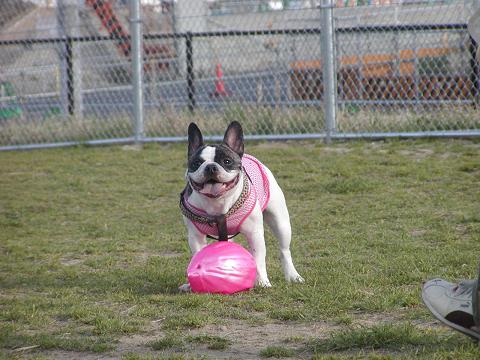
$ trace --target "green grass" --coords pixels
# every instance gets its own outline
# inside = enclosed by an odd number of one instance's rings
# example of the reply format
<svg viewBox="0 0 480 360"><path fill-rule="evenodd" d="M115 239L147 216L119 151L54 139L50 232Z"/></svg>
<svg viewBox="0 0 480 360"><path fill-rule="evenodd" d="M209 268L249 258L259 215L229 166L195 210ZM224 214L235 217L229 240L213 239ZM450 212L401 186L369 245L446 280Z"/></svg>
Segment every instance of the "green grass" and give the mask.
<svg viewBox="0 0 480 360"><path fill-rule="evenodd" d="M264 358L281 358L290 357L294 356L295 352L291 349L285 347L279 346L270 346L260 351L260 356Z"/></svg>
<svg viewBox="0 0 480 360"><path fill-rule="evenodd" d="M187 338L187 342L188 341L195 344L202 344L207 345L207 348L213 350L223 350L227 349L230 345L231 341L225 338L226 337L207 335L205 334L200 334L202 335L191 336Z"/></svg>
<svg viewBox="0 0 480 360"><path fill-rule="evenodd" d="M186 349L189 345L189 344L194 346L203 345L210 350L226 350L231 345L231 341L221 336L217 336L206 334L190 335L186 336L179 332L173 332L175 333L170 333L160 338L150 342L147 345L156 351L171 350L175 350L180 351Z"/></svg>
<svg viewBox="0 0 480 360"><path fill-rule="evenodd" d="M382 324L369 327L363 327L343 330L332 333L328 339L314 341L312 347L315 352L339 351L353 349L378 349L401 350L408 346L417 346L434 345L446 341L440 337L429 337L412 325L407 323L402 324Z"/></svg>
<svg viewBox="0 0 480 360"><path fill-rule="evenodd" d="M148 344L153 350L157 350L158 351L168 349L177 348L181 349L182 348L184 344L181 338L176 334L177 335L168 335L156 340L151 342Z"/></svg>
<svg viewBox="0 0 480 360"><path fill-rule="evenodd" d="M319 142L248 143L246 149L270 167L285 192L293 226L292 256L306 284L285 284L281 270L276 241L267 230L267 266L273 289L255 289L232 296L181 294L176 290L183 282L190 257L184 228L178 207L178 195L184 184L185 145L148 145L140 152L127 147L81 147L41 151L0 153L0 358L26 356L50 358L55 350L66 354L103 353L126 359L218 357L246 350L249 357L278 356L325 359L405 359L479 359L480 349L464 337L434 324L433 319L421 302L420 293L422 281L438 276L453 280L474 277L480 252L480 145L479 141L453 140L393 141L381 142L349 142L326 146ZM282 349L294 352L281 356Z"/></svg>

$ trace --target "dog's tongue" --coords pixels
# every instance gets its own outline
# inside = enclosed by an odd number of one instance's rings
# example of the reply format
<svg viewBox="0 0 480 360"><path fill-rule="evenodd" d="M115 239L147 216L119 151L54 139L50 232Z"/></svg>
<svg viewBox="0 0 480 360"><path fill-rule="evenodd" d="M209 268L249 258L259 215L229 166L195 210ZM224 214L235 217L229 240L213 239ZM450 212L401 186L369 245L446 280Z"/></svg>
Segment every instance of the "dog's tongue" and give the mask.
<svg viewBox="0 0 480 360"><path fill-rule="evenodd" d="M218 196L222 194L225 190L226 186L224 183L206 183L200 191L203 194L208 194L214 196Z"/></svg>

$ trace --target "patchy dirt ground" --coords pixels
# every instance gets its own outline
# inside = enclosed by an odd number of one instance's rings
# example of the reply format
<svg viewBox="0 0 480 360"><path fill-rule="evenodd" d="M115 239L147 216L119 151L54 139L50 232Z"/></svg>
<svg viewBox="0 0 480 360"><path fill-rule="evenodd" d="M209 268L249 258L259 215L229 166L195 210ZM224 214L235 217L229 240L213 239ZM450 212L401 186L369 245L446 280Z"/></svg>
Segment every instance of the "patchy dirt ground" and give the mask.
<svg viewBox="0 0 480 360"><path fill-rule="evenodd" d="M204 344L188 343L181 348L173 348L161 351L155 351L147 344L162 337L166 334L161 328L161 322L156 321L151 323L150 329L141 334L128 335L120 338L115 350L104 354L85 352L55 351L38 351L34 348L19 349L13 355L26 356L30 353L60 360L108 360L121 359L130 355L142 358L168 358L174 356L183 356L187 358L228 359L264 359L259 352L270 346L276 346L293 350L295 357L281 357L285 359L302 358L309 359L313 354L305 347L310 339L327 339L330 333L343 329L346 326L325 322L304 323L292 322L278 322L259 325L252 325L245 321L233 320L228 326L222 325L210 325L194 330L189 330L183 335L188 336L205 335L220 336L231 341L231 345L222 350L211 350ZM370 326L383 323L390 323L400 319L397 315L383 314L360 314L351 326ZM418 320L413 322L415 326L425 329L443 328L440 323L432 319L431 321Z"/></svg>
<svg viewBox="0 0 480 360"><path fill-rule="evenodd" d="M273 323L261 325L251 325L242 321L232 321L228 326L220 325L211 325L195 330L190 330L184 335L211 335L224 337L232 342L225 350L209 350L206 345L189 343L185 348L179 349L174 348L162 351L153 351L147 344L165 335L160 323L151 323L151 329L142 334L121 337L115 351L103 354L80 352L50 351L34 352L55 359L85 360L101 359L106 360L119 359L128 354L133 354L156 357L176 354L199 357L205 356L210 359L261 359L260 353L265 347L274 345L296 349L302 348L309 338L325 338L329 332L339 328L339 326L321 322L306 325L291 322ZM25 354L36 349L26 349Z"/></svg>

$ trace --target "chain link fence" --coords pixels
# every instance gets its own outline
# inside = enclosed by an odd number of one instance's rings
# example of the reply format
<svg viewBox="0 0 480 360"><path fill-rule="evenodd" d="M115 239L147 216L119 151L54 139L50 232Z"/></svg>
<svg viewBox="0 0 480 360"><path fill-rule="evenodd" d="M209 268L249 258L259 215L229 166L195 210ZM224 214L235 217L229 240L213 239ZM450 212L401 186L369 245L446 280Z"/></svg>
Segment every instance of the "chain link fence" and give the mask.
<svg viewBox="0 0 480 360"><path fill-rule="evenodd" d="M478 107L480 84L480 69L475 56L477 45L467 30L467 23L476 8L476 1L430 0L301 1L229 0L157 0L141 1L141 37L138 42L143 50L140 82L134 77L135 41L132 31L138 23L130 11L132 2L116 0L8 0L0 2L0 150L57 146L81 143L110 143L184 140L188 122L195 121L213 138L222 134L227 123L235 119L242 123L249 138L279 139L288 138L325 138L408 136L480 136L480 114ZM322 36L329 25L333 28L332 37ZM330 10L331 25L321 16ZM135 104L135 98L140 100L141 112ZM333 67L326 67L330 55ZM327 104L333 104L330 113Z"/></svg>

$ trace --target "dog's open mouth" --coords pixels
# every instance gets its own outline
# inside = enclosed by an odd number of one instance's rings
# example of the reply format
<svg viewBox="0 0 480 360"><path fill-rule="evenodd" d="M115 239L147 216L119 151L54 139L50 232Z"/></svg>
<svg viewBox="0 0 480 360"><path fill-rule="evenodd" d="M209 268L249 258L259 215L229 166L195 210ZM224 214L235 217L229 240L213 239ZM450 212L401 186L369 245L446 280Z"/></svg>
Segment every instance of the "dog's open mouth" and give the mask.
<svg viewBox="0 0 480 360"><path fill-rule="evenodd" d="M234 179L228 182L221 182L211 179L203 183L199 183L194 181L190 179L191 184L194 189L199 192L208 197L215 198L219 197L226 193L226 192L230 190L238 183L239 179L239 174Z"/></svg>

